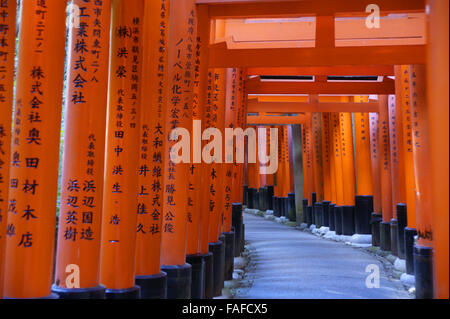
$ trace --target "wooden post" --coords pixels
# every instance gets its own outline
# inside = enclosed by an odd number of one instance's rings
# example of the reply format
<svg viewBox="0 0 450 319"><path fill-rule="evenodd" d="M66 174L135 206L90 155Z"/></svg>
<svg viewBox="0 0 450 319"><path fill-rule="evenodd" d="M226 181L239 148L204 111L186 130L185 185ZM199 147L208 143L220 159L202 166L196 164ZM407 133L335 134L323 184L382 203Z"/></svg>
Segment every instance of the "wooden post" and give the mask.
<svg viewBox="0 0 450 319"><path fill-rule="evenodd" d="M322 133L321 118L321 113L312 113L312 138L313 148L312 146L313 154L314 182L317 199L318 202L322 202L324 199L324 182L323 173L322 150L322 142L321 137Z"/></svg>
<svg viewBox="0 0 450 319"><path fill-rule="evenodd" d="M167 112L165 116L166 138L163 155L164 159L163 207L162 244L161 260L163 265L162 270L168 274L168 299L183 298L191 298L191 266L186 263L186 240L188 192L189 185L188 176L189 163L174 163L171 158L172 148L179 140L179 136L172 136L173 130L180 128L191 132L192 124L193 70L185 70L192 62L190 57L195 54L195 18L194 1L171 0L169 8L168 41L168 51L166 75L167 79L166 95L164 103ZM187 138L181 135L182 139Z"/></svg>
<svg viewBox="0 0 450 319"><path fill-rule="evenodd" d="M391 175L390 146L389 125L388 106L389 100L388 96L383 95L379 97L380 108L379 111L379 125L380 129L379 134L380 165L381 191L382 221L380 224L380 248L385 251L391 251L390 222L393 216L392 207L392 182Z"/></svg>
<svg viewBox="0 0 450 319"><path fill-rule="evenodd" d="M340 114L338 113L332 113L333 121L332 119L333 133L333 148L334 164L336 183L336 206L334 210L334 214L335 230L337 235L342 235L342 214L344 203L344 185L343 166L342 151L341 147L342 141L341 133Z"/></svg>
<svg viewBox="0 0 450 319"><path fill-rule="evenodd" d="M12 139L8 218L6 249L4 296L8 298L47 298L51 293L52 274L54 255L56 216L56 208L61 112L64 69L64 59L66 7L66 1L56 0L49 0L44 3L35 1L22 1L22 16L19 39L19 50L14 121L14 129Z"/></svg>
<svg viewBox="0 0 450 319"><path fill-rule="evenodd" d="M166 140L165 118L166 110L164 102L166 95L166 86L167 48L168 2L163 0L145 2L144 23L144 28L141 92L141 101L144 101L141 108L139 163L137 172L138 176L138 187L148 189L145 193L139 196L136 209L137 215L136 256L136 283L141 289L141 299L148 299L160 298L164 300L167 296L167 274L161 271L161 250L164 160L162 154Z"/></svg>
<svg viewBox="0 0 450 319"><path fill-rule="evenodd" d="M424 299L433 297L433 265L432 250L435 239L432 226L432 199L430 154L428 116L426 109L426 69L424 65L411 65L410 70L411 110L412 120L413 148L415 179L416 209L416 215L418 239L417 243L414 247L414 268L416 283L416 298Z"/></svg>
<svg viewBox="0 0 450 319"><path fill-rule="evenodd" d="M99 275L100 259L100 248L103 192L105 142L108 88L105 84L108 80L110 36L111 1L95 2L86 3L82 0L76 0L71 3L79 8L76 18L80 20L80 26L71 25L69 32L69 61L67 65L68 82L65 112L65 130L58 237L55 283L52 290L62 298L71 298L96 299L105 297L105 287L100 285ZM74 277L78 274L79 278Z"/></svg>
<svg viewBox="0 0 450 319"><path fill-rule="evenodd" d="M4 12L0 20L2 27L0 34L2 43L0 50L0 70L2 70L2 75L0 78L0 300L3 295L3 281L5 249L7 226L8 198L8 187L10 164L11 136L12 111L14 87L14 73L15 51L16 27L16 14L17 4L16 0L11 0L6 2L1 6Z"/></svg>
<svg viewBox="0 0 450 319"><path fill-rule="evenodd" d="M429 42L427 60L427 106L429 123L431 171L432 184L433 216L432 221L434 234L437 239L434 244L434 259L435 287L434 298L449 299L449 240L449 191L449 170L448 166L449 160L449 73L449 36L448 32L449 20L449 2L444 0L428 0L430 10L428 16L428 36Z"/></svg>
<svg viewBox="0 0 450 319"><path fill-rule="evenodd" d="M137 233L149 231L138 225L136 209L138 205L138 198L145 197L149 190L146 185L139 185L138 172L139 161L141 92L142 50L142 29L144 6L141 1L113 0L113 4L109 92L108 115L106 140L105 174L103 203L100 280L106 287L106 298L140 298L140 287L135 285L135 250Z"/></svg>

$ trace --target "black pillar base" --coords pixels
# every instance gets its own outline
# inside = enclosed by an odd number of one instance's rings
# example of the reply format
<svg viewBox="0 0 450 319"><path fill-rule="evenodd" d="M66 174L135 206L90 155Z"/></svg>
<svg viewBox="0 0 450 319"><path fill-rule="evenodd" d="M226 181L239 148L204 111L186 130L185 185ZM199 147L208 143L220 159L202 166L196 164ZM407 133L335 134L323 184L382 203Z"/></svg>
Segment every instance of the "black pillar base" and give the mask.
<svg viewBox="0 0 450 319"><path fill-rule="evenodd" d="M391 239L390 230L391 230L389 222L381 222L380 225L380 249L384 251L390 251L391 249Z"/></svg>
<svg viewBox="0 0 450 319"><path fill-rule="evenodd" d="M355 196L355 230L356 234L371 234L371 214L373 210L373 196L363 196L357 195L359 196Z"/></svg>
<svg viewBox="0 0 450 319"><path fill-rule="evenodd" d="M209 244L209 250L213 255L213 296L216 297L221 296L222 287L224 275L224 255L225 251L223 242L219 240L218 242Z"/></svg>
<svg viewBox="0 0 450 319"><path fill-rule="evenodd" d="M288 218L288 212L289 198L287 197L282 197L280 198L281 208L281 216Z"/></svg>
<svg viewBox="0 0 450 319"><path fill-rule="evenodd" d="M260 194L258 190L259 189L255 189L253 200L253 209L258 209L259 211L259 202Z"/></svg>
<svg viewBox="0 0 450 319"><path fill-rule="evenodd" d="M244 252L245 248L245 225L243 222L242 226L241 235L242 233L241 237L240 250L241 253Z"/></svg>
<svg viewBox="0 0 450 319"><path fill-rule="evenodd" d="M135 284L141 288L141 299L167 299L167 273L162 272L156 275L150 276L136 276L135 280Z"/></svg>
<svg viewBox="0 0 450 319"><path fill-rule="evenodd" d="M330 231L334 231L336 230L335 223L335 212L336 204L331 203L329 206L329 216L328 214L329 220L329 225Z"/></svg>
<svg viewBox="0 0 450 319"><path fill-rule="evenodd" d="M308 202L308 198L307 200L306 198L302 200L302 222L306 224L307 224L307 212Z"/></svg>
<svg viewBox="0 0 450 319"><path fill-rule="evenodd" d="M92 288L88 288L82 289L84 288L75 289L63 288L53 285L52 288L52 293L56 294L59 297L56 299L105 299L106 288L102 285Z"/></svg>
<svg viewBox="0 0 450 319"><path fill-rule="evenodd" d="M414 271L415 277L416 299L433 299L433 260L432 256L433 252L431 247L427 247L415 245L414 248Z"/></svg>
<svg viewBox="0 0 450 319"><path fill-rule="evenodd" d="M317 195L314 191L314 193L312 193L312 205L311 203L312 207L317 201Z"/></svg>
<svg viewBox="0 0 450 319"><path fill-rule="evenodd" d="M240 255L240 248L239 250L242 233L241 231L242 229L243 218L242 215L242 205L239 203L233 203L232 206L232 225L234 229L235 237L235 249L234 253L235 253L234 257L239 257Z"/></svg>
<svg viewBox="0 0 450 319"><path fill-rule="evenodd" d="M106 299L140 299L140 286L136 286L128 289L106 289L105 294Z"/></svg>
<svg viewBox="0 0 450 319"><path fill-rule="evenodd" d="M267 187L267 195L266 197L267 203L266 203L268 211L269 210L273 210L273 202L274 190L274 186L270 185L268 186Z"/></svg>
<svg viewBox="0 0 450 319"><path fill-rule="evenodd" d="M391 230L390 229L391 241L391 251L392 255L397 256L398 256L398 242L397 238L398 228L398 222L396 219L392 219L390 224Z"/></svg>
<svg viewBox="0 0 450 319"><path fill-rule="evenodd" d="M191 299L204 299L205 283L205 266L203 256L204 255L198 254L194 255L186 255L186 262L191 265L192 269L191 274L192 274L191 281Z"/></svg>
<svg viewBox="0 0 450 319"><path fill-rule="evenodd" d="M346 205L347 206L342 206L342 234L346 236L351 236L355 234L355 208L354 206Z"/></svg>
<svg viewBox="0 0 450 319"><path fill-rule="evenodd" d="M170 266L166 265L162 266L161 270L167 273L167 299L191 299L192 272L192 268L190 264L186 264L184 265L178 265Z"/></svg>
<svg viewBox="0 0 450 319"><path fill-rule="evenodd" d="M257 193L256 189L252 188L248 188L247 195L248 200L247 205L248 208L250 209L254 209L256 208L255 201Z"/></svg>
<svg viewBox="0 0 450 319"><path fill-rule="evenodd" d="M402 259L405 259L405 229L407 226L407 209L406 204L398 204L396 208L397 210L397 218L398 226L397 231L398 253L398 257Z"/></svg>
<svg viewBox="0 0 450 319"><path fill-rule="evenodd" d="M343 227L342 223L343 219L342 220L343 212L343 207L341 206L336 206L334 210L335 220L335 229L336 235L342 235L343 233Z"/></svg>
<svg viewBox="0 0 450 319"><path fill-rule="evenodd" d="M207 299L212 299L214 296L214 273L213 254L211 253L207 253L209 254L204 254L202 258L203 258L205 266L205 283L204 298Z"/></svg>
<svg viewBox="0 0 450 319"><path fill-rule="evenodd" d="M417 234L417 233L416 229L406 227L404 230L405 234L405 254L406 270L407 274L412 275L414 275L414 238Z"/></svg>
<svg viewBox="0 0 450 319"><path fill-rule="evenodd" d="M329 227L329 214L330 206L331 202L329 201L323 201L322 204L323 208L322 209L322 226L327 227Z"/></svg>
<svg viewBox="0 0 450 319"><path fill-rule="evenodd" d="M381 239L380 228L380 224L382 220L382 215L374 212L371 216L372 216L371 222L372 234L372 246L377 247L381 246L380 245Z"/></svg>
<svg viewBox="0 0 450 319"><path fill-rule="evenodd" d="M235 234L233 231L228 233L222 233L225 237L225 270L224 279L227 280L232 280L233 278L234 266L235 244Z"/></svg>
<svg viewBox="0 0 450 319"><path fill-rule="evenodd" d="M264 188L260 188L259 193L260 193L259 204L259 208L261 211L265 211L268 209L267 206L267 187L262 187Z"/></svg>
<svg viewBox="0 0 450 319"><path fill-rule="evenodd" d="M296 220L296 208L295 197L295 193L289 193L288 196L288 216L287 216L289 220L295 222Z"/></svg>
<svg viewBox="0 0 450 319"><path fill-rule="evenodd" d="M315 223L316 227L318 228L322 227L323 215L323 207L322 203L320 203L316 202L314 205Z"/></svg>
<svg viewBox="0 0 450 319"><path fill-rule="evenodd" d="M244 206L248 206L248 187L249 186L245 185L243 187L243 204Z"/></svg>
<svg viewBox="0 0 450 319"><path fill-rule="evenodd" d="M310 227L313 223L313 210L312 206L307 206L306 222L308 227Z"/></svg>
<svg viewBox="0 0 450 319"><path fill-rule="evenodd" d="M280 204L279 197L275 196L273 198L273 213L275 217L279 217L281 216L280 209Z"/></svg>

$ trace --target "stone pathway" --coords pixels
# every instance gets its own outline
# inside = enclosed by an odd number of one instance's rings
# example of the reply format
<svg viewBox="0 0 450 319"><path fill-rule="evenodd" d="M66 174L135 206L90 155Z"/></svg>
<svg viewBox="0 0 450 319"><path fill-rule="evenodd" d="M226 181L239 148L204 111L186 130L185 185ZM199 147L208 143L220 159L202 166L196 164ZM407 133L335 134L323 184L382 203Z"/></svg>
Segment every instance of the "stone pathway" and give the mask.
<svg viewBox="0 0 450 319"><path fill-rule="evenodd" d="M244 219L246 230L246 240L250 254L250 263L246 271L245 279L249 287L239 289L234 298L241 299L374 299L411 299L399 280L389 278L383 268L383 264L372 255L360 249L351 247L344 244L319 238L311 234L249 214L244 214ZM380 288L366 288L366 279L371 274L365 271L368 265L373 265L380 270Z"/></svg>

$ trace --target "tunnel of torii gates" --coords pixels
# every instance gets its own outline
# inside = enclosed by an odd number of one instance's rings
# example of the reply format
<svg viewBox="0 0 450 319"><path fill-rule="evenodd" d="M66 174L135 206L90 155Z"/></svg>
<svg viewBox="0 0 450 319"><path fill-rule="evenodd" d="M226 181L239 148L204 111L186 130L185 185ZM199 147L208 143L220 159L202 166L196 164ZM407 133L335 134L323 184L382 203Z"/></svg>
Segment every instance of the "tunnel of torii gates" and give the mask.
<svg viewBox="0 0 450 319"><path fill-rule="evenodd" d="M448 0L377 0L380 16L367 25L366 1L348 0L287 1L125 0L22 1L18 10L16 0L2 0L0 10L0 297L9 298L211 298L220 295L224 282L232 277L234 256L240 256L244 243L243 207L270 210L299 224L326 226L340 235L372 235L372 245L406 260L407 273L415 276L417 298L448 298L449 251L448 152ZM202 120L202 128L258 128L258 149L277 141L278 171L265 175L262 163L236 159L219 160L225 145L212 147L211 141L193 138L193 155L202 148L216 159L211 164L200 160L175 164L170 153L179 137L170 133L177 127L192 132L194 120ZM15 43L18 34L17 69ZM234 151L243 146L236 141ZM62 126L64 143L60 147Z"/></svg>

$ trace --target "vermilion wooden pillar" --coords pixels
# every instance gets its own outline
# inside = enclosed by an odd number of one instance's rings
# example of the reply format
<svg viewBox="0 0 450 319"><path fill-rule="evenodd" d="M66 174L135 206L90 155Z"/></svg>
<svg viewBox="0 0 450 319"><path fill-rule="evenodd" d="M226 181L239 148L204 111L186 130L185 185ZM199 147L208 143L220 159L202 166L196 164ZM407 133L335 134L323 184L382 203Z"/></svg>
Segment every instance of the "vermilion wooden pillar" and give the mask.
<svg viewBox="0 0 450 319"><path fill-rule="evenodd" d="M105 287L100 285L99 274L104 166L105 142L108 89L108 78L110 37L111 1L95 2L86 3L82 0L76 0L72 3L81 9L78 17L81 26L71 25L69 32L69 61L67 65L68 82L65 112L65 130L58 237L57 255L54 291L62 298L91 298L96 299L105 297Z"/></svg>
<svg viewBox="0 0 450 319"><path fill-rule="evenodd" d="M289 216L289 197L291 181L292 176L291 175L289 159L290 158L289 153L289 141L288 126L286 125L282 127L283 132L282 147L282 159L281 157L283 171L282 172L283 176L282 185L281 203L282 211L282 216L286 217L289 219L293 218Z"/></svg>
<svg viewBox="0 0 450 319"><path fill-rule="evenodd" d="M342 235L342 216L343 206L345 205L344 196L344 183L343 168L342 151L341 147L342 141L341 133L340 114L338 113L332 113L333 152L334 162L334 169L336 188L336 206L333 215L334 215L335 231L337 235Z"/></svg>
<svg viewBox="0 0 450 319"><path fill-rule="evenodd" d="M382 221L380 224L380 248L385 251L390 251L391 247L390 222L393 216L392 205L392 188L390 152L389 118L388 109L389 97L387 96L383 95L379 97L379 139L380 161L381 194L382 216Z"/></svg>
<svg viewBox="0 0 450 319"><path fill-rule="evenodd" d="M369 113L354 113L355 133L355 141L356 173L356 190L357 190L355 198L355 230L357 234L371 234L371 230L370 221L373 210L373 184L370 147L370 136ZM368 97L355 97L355 102L365 103L368 101Z"/></svg>
<svg viewBox="0 0 450 319"><path fill-rule="evenodd" d="M353 136L352 113L340 113L341 141L342 170L343 174L344 198L344 205L342 211L343 235L353 235L355 232L355 188L356 190L355 181L355 168L354 151Z"/></svg>
<svg viewBox="0 0 450 319"><path fill-rule="evenodd" d="M56 208L61 112L64 68L64 59L66 7L66 1L56 0L49 0L44 3L39 1L23 1L21 11L22 17L19 38L19 61L16 82L16 96L11 155L11 162L8 207L4 293L6 298L47 298L51 293L56 218Z"/></svg>
<svg viewBox="0 0 450 319"><path fill-rule="evenodd" d="M433 232L432 223L432 199L430 154L428 116L426 109L426 69L424 65L415 65L410 67L411 112L412 118L413 148L415 179L416 211L416 215L418 239L417 243L414 247L414 268L416 283L416 298L433 298L433 260L432 253L433 245L436 240Z"/></svg>
<svg viewBox="0 0 450 319"><path fill-rule="evenodd" d="M167 65L167 95L164 103L166 110L165 122L167 133L163 155L165 160L164 167L163 200L162 251L161 260L163 265L162 270L168 274L168 298L190 298L191 284L191 266L185 263L186 255L186 234L188 194L189 183L188 178L189 164L183 163L176 164L171 159L171 147L178 142L178 138L171 140L171 133L173 129L181 128L191 132L192 124L192 100L193 88L189 85L193 79L192 75L194 70L186 70L187 66L192 63L190 57L195 54L195 30L194 1L176 0L170 0L167 47L168 51Z"/></svg>
<svg viewBox="0 0 450 319"><path fill-rule="evenodd" d="M289 179L288 202L288 218L292 221L296 221L297 217L296 201L295 194L295 183L294 160L294 147L293 126L289 125L287 128L288 132L288 145L289 167L289 173L290 171ZM269 184L269 177L273 177L268 174L267 181Z"/></svg>
<svg viewBox="0 0 450 319"><path fill-rule="evenodd" d="M329 135L330 127L329 129L330 121L330 113L322 113L322 136L321 140L322 146L322 153L323 175L324 201L332 201L332 190L330 168L330 133Z"/></svg>
<svg viewBox="0 0 450 319"><path fill-rule="evenodd" d="M414 275L414 262L413 253L414 237L416 234L416 213L415 190L415 182L412 135L411 110L411 102L409 78L409 66L405 65L401 66L395 66L397 104L400 103L400 108L402 116L403 152L403 157L405 178L404 182L405 186L405 204L397 204L397 218L399 221L398 234L399 246L399 257L405 258L406 266L406 273L409 275Z"/></svg>
<svg viewBox="0 0 450 319"><path fill-rule="evenodd" d="M111 40L111 53L108 110L106 141L105 173L103 207L101 249L100 280L106 287L106 298L140 298L140 288L135 285L135 252L137 232L146 231L143 227L137 229L137 213L138 201L149 192L149 186L139 184L138 173L139 159L140 129L142 50L142 30L144 6L141 1L113 0Z"/></svg>
<svg viewBox="0 0 450 319"><path fill-rule="evenodd" d="M379 139L379 113L369 113L370 137L371 165L372 170L373 196L373 210L371 223L372 225L372 246L380 246L380 223L382 220L381 179L380 165L381 163L381 155Z"/></svg>
<svg viewBox="0 0 450 319"><path fill-rule="evenodd" d="M3 295L3 278L5 249L7 225L8 201L8 187L10 164L11 130L12 116L12 110L14 87L14 73L15 51L16 27L16 12L17 4L16 0L12 0L5 2L2 6L4 13L0 19L3 29L0 35L2 40L2 44L0 50L0 68L2 72L0 79L0 300Z"/></svg>
<svg viewBox="0 0 450 319"><path fill-rule="evenodd" d="M168 2L164 0L157 1L146 1L144 14L142 75L141 88L141 101L146 101L142 104L141 111L139 161L137 172L138 176L138 187L148 189L145 193L139 196L136 209L137 216L136 241L136 283L141 289L141 299L167 298L167 275L161 271L161 247L163 200L164 156L162 156L167 133L165 125L166 108L163 102L166 96L166 88L167 48L167 34L169 11Z"/></svg>
<svg viewBox="0 0 450 319"><path fill-rule="evenodd" d="M448 32L449 26L449 2L444 0L429 0L428 27L427 82L427 104L429 124L431 171L433 207L433 230L437 239L434 244L434 259L435 285L434 298L449 299L449 240L449 196L449 170L448 166L449 160L449 83L449 36Z"/></svg>
<svg viewBox="0 0 450 319"><path fill-rule="evenodd" d="M322 150L322 143L321 136L322 132L321 119L321 113L312 113L312 136L313 148L312 146L313 154L313 160L314 182L317 202L322 202L324 198L324 190L323 173Z"/></svg>
<svg viewBox="0 0 450 319"><path fill-rule="evenodd" d="M397 234L399 225L397 213L397 208L398 204L404 204L406 201L406 191L403 148L403 132L401 106L401 97L397 95L391 95L389 98L389 114L390 150L391 164L392 186L392 193L393 217L391 221L391 251L394 256L399 256L399 243ZM400 221L402 220L402 216L400 216Z"/></svg>

